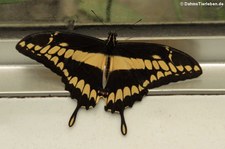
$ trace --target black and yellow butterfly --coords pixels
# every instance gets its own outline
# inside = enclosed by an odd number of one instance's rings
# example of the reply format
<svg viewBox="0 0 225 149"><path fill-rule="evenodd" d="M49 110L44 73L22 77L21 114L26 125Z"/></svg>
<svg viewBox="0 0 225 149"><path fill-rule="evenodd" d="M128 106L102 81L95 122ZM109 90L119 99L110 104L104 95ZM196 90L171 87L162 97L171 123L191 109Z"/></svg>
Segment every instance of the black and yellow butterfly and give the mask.
<svg viewBox="0 0 225 149"><path fill-rule="evenodd" d="M127 132L127 128L124 117L124 109L127 107L132 107L135 101L140 101L146 93L147 95L148 89L167 84L171 82L176 82L182 80L194 78L202 74L202 70L198 63L190 56L180 51L168 46L150 43L133 43L135 42L118 43L116 39L117 34L112 32L109 33L107 40L102 40L92 37L74 33L66 32L48 32L29 35L23 39L17 44L16 49L23 54L43 64L62 77L62 80L65 84L65 89L69 91L72 99L77 99L77 106L69 121L70 128L74 124L78 110L82 107L88 109L95 106L102 97L106 102L105 111L119 112L121 116L121 131L124 136Z"/></svg>

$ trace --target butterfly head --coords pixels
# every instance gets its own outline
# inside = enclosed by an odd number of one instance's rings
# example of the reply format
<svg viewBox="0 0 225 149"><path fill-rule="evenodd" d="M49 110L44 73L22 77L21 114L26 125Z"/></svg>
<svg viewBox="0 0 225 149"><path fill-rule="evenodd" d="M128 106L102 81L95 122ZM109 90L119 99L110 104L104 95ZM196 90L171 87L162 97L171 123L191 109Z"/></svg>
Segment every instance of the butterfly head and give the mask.
<svg viewBox="0 0 225 149"><path fill-rule="evenodd" d="M106 45L110 47L114 47L116 45L117 41L116 42L117 33L115 32L109 32L108 35L107 42L106 40Z"/></svg>

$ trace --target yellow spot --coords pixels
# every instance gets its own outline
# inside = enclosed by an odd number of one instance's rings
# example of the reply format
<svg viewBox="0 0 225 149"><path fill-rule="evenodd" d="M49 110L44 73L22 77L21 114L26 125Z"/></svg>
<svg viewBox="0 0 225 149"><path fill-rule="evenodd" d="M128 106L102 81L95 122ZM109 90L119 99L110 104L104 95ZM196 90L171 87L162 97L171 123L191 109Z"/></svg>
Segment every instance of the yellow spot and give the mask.
<svg viewBox="0 0 225 149"><path fill-rule="evenodd" d="M122 94L122 90L120 89L118 89L116 93L116 102L118 100L122 100L123 95Z"/></svg>
<svg viewBox="0 0 225 149"><path fill-rule="evenodd" d="M160 66L163 70L168 71L169 69L168 65L165 63L166 62L161 60L159 61L158 62Z"/></svg>
<svg viewBox="0 0 225 149"><path fill-rule="evenodd" d="M65 48L61 48L58 52L58 55L61 56L65 53L66 49Z"/></svg>
<svg viewBox="0 0 225 149"><path fill-rule="evenodd" d="M161 71L158 71L157 74L157 78L159 79L165 76L164 75Z"/></svg>
<svg viewBox="0 0 225 149"><path fill-rule="evenodd" d="M149 84L149 81L147 79L143 84L142 86L145 87Z"/></svg>
<svg viewBox="0 0 225 149"><path fill-rule="evenodd" d="M127 134L127 130L125 124L122 124L122 134L125 135Z"/></svg>
<svg viewBox="0 0 225 149"><path fill-rule="evenodd" d="M75 121L74 115L72 118L71 116L71 119L69 121L69 126L72 127L74 125Z"/></svg>
<svg viewBox="0 0 225 149"><path fill-rule="evenodd" d="M150 60L145 60L144 63L145 63L145 67L150 70L152 70L152 64Z"/></svg>
<svg viewBox="0 0 225 149"><path fill-rule="evenodd" d="M184 69L185 68L181 65L180 65L176 67L178 68L177 69L182 72Z"/></svg>
<svg viewBox="0 0 225 149"><path fill-rule="evenodd" d="M51 59L51 55L47 54L45 54L45 58L46 57L49 59Z"/></svg>
<svg viewBox="0 0 225 149"><path fill-rule="evenodd" d="M69 84L73 84L75 86L77 84L78 78L77 77L73 77L69 82Z"/></svg>
<svg viewBox="0 0 225 149"><path fill-rule="evenodd" d="M169 57L169 58L172 63L172 54L170 53L168 57Z"/></svg>
<svg viewBox="0 0 225 149"><path fill-rule="evenodd" d="M140 84L138 87L138 88L140 92L144 89Z"/></svg>
<svg viewBox="0 0 225 149"><path fill-rule="evenodd" d="M165 46L165 49L168 51L170 51L170 48L167 46Z"/></svg>
<svg viewBox="0 0 225 149"><path fill-rule="evenodd" d="M59 34L61 32L56 31L54 34L55 36Z"/></svg>
<svg viewBox="0 0 225 149"><path fill-rule="evenodd" d="M188 65L186 65L185 68L187 71L191 71L192 69L192 67Z"/></svg>
<svg viewBox="0 0 225 149"><path fill-rule="evenodd" d="M163 74L165 74L165 76L171 75L173 73L171 71L167 71Z"/></svg>
<svg viewBox="0 0 225 149"><path fill-rule="evenodd" d="M69 44L64 42L59 44L59 45L63 47L67 47L68 45Z"/></svg>
<svg viewBox="0 0 225 149"><path fill-rule="evenodd" d="M172 72L176 73L177 71L177 70L173 64L169 62L169 66L172 71Z"/></svg>
<svg viewBox="0 0 225 149"><path fill-rule="evenodd" d="M134 84L131 89L131 92L133 96L136 92L137 95L139 93L138 89Z"/></svg>
<svg viewBox="0 0 225 149"><path fill-rule="evenodd" d="M98 54L94 53L90 53L84 52L77 50L73 53L72 58L72 59L77 61L80 62L84 62L86 64L90 65L94 67L96 67L100 69L104 69L103 67L105 63L106 56L104 54L96 53Z"/></svg>
<svg viewBox="0 0 225 149"><path fill-rule="evenodd" d="M117 70L124 70L137 69L137 66L133 64L135 63L135 59L128 58L120 56L112 56L111 59L111 64L110 71Z"/></svg>
<svg viewBox="0 0 225 149"><path fill-rule="evenodd" d="M66 58L68 58L72 56L74 52L74 50L70 49L68 50L67 50L64 56Z"/></svg>
<svg viewBox="0 0 225 149"><path fill-rule="evenodd" d="M145 67L144 61L141 59L138 58L134 59L136 58L131 58L131 62L132 61L135 68L136 69L144 69Z"/></svg>
<svg viewBox="0 0 225 149"><path fill-rule="evenodd" d="M23 41L18 44L22 47L26 46L25 45L25 41Z"/></svg>
<svg viewBox="0 0 225 149"><path fill-rule="evenodd" d="M195 64L194 69L195 71L199 71L201 69L196 65Z"/></svg>
<svg viewBox="0 0 225 149"><path fill-rule="evenodd" d="M158 55L153 55L151 56L155 59L160 59L162 58Z"/></svg>
<svg viewBox="0 0 225 149"><path fill-rule="evenodd" d="M49 45L46 46L39 52L43 54L47 52L51 46Z"/></svg>
<svg viewBox="0 0 225 149"><path fill-rule="evenodd" d="M58 63L59 58L56 56L55 56L50 60L53 61L55 65Z"/></svg>
<svg viewBox="0 0 225 149"><path fill-rule="evenodd" d="M114 104L115 97L115 94L112 92L111 92L108 97L107 102L108 104L111 100Z"/></svg>
<svg viewBox="0 0 225 149"><path fill-rule="evenodd" d="M64 69L63 72L66 77L70 76L69 75L68 70L66 69Z"/></svg>
<svg viewBox="0 0 225 149"><path fill-rule="evenodd" d="M90 85L88 84L86 84L83 90L82 96L83 95L85 95L86 93L87 97L88 98L89 98L90 90Z"/></svg>
<svg viewBox="0 0 225 149"><path fill-rule="evenodd" d="M90 94L90 99L93 98L95 99L93 100L96 100L97 94L97 92L93 89Z"/></svg>
<svg viewBox="0 0 225 149"><path fill-rule="evenodd" d="M30 43L28 45L27 43L27 48L30 49L32 49L34 46L34 44Z"/></svg>
<svg viewBox="0 0 225 149"><path fill-rule="evenodd" d="M129 88L129 87L126 86L123 90L123 98L125 98L127 96L131 96L131 92Z"/></svg>
<svg viewBox="0 0 225 149"><path fill-rule="evenodd" d="M155 69L158 70L159 69L159 65L155 60L153 61L152 62L152 63Z"/></svg>
<svg viewBox="0 0 225 149"><path fill-rule="evenodd" d="M65 63L61 62L57 64L57 68L58 67L62 70L64 68L64 64Z"/></svg>
<svg viewBox="0 0 225 149"><path fill-rule="evenodd" d="M57 51L61 48L59 46L55 46L51 48L48 52L50 54L55 54L57 52L59 52Z"/></svg>
<svg viewBox="0 0 225 149"><path fill-rule="evenodd" d="M83 52L78 50L76 50L73 55L72 58L74 60L81 62L83 62L85 58L88 54L87 52ZM91 53L90 55L92 55ZM96 61L96 60L95 59L95 61Z"/></svg>
<svg viewBox="0 0 225 149"><path fill-rule="evenodd" d="M50 37L49 40L48 44L52 42L53 41L53 37Z"/></svg>
<svg viewBox="0 0 225 149"><path fill-rule="evenodd" d="M150 78L150 82L156 81L158 79L154 76L156 75L151 75Z"/></svg>
<svg viewBox="0 0 225 149"><path fill-rule="evenodd" d="M42 47L38 45L37 44L34 48L35 51L39 51Z"/></svg>
<svg viewBox="0 0 225 149"><path fill-rule="evenodd" d="M66 80L69 80L73 77L70 76L66 78L68 79Z"/></svg>
<svg viewBox="0 0 225 149"><path fill-rule="evenodd" d="M97 96L96 98L96 102L97 104L102 97L103 99L103 96Z"/></svg>
<svg viewBox="0 0 225 149"><path fill-rule="evenodd" d="M84 87L84 85L85 83L83 79L81 80L77 83L76 88L80 89L81 93Z"/></svg>

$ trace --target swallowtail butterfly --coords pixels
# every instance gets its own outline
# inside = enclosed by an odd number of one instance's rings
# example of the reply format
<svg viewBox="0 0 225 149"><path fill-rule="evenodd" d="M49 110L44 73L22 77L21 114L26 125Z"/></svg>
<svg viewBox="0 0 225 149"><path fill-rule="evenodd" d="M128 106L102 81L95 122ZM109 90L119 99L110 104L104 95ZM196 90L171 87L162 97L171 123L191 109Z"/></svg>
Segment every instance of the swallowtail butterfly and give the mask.
<svg viewBox="0 0 225 149"><path fill-rule="evenodd" d="M119 42L116 39L117 34L113 32L110 32L107 40L101 40L93 37L69 32L45 32L30 35L21 40L16 46L16 49L21 53L43 64L61 77L62 81L65 85L65 89L69 91L71 98L77 100L77 106L69 121L68 125L71 127L75 122L77 113L81 106L87 109L96 105L100 99L104 99L106 103L105 108L106 111L117 112L121 115L121 131L123 135L127 135L127 128L124 116L124 109L127 107L132 107L136 101L141 101L144 95L146 95L149 89L170 83L197 77L202 74L202 70L199 64L192 57L185 53L169 46L151 43Z"/></svg>

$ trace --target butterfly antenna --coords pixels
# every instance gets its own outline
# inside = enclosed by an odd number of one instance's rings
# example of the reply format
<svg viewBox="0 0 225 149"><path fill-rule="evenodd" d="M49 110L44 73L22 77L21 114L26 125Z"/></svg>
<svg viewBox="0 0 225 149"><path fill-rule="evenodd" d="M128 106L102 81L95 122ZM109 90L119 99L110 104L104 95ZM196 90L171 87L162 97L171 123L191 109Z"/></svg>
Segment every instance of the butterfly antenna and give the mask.
<svg viewBox="0 0 225 149"><path fill-rule="evenodd" d="M124 110L122 110L120 111L121 121L121 131L123 135L126 135L127 133L127 127L124 116Z"/></svg>
<svg viewBox="0 0 225 149"><path fill-rule="evenodd" d="M77 114L81 106L79 103L78 103L76 108L70 118L69 123L68 122L69 127L72 127L74 124L76 120Z"/></svg>
<svg viewBox="0 0 225 149"><path fill-rule="evenodd" d="M91 11L95 16L98 20L100 22L104 25L105 25L105 24L102 19L100 19L98 15L93 11L95 10L91 10Z"/></svg>
<svg viewBox="0 0 225 149"><path fill-rule="evenodd" d="M139 20L132 24L130 25L135 25L142 21L142 19L139 19ZM115 32L118 32L124 29L117 29L119 30L115 30ZM131 38L133 37L128 37L130 38L124 39L126 40Z"/></svg>
<svg viewBox="0 0 225 149"><path fill-rule="evenodd" d="M140 19L133 24L134 25L135 25L142 21L142 19Z"/></svg>
<svg viewBox="0 0 225 149"><path fill-rule="evenodd" d="M112 0L108 0L107 2L106 11L106 22L111 22L111 10L112 4Z"/></svg>

